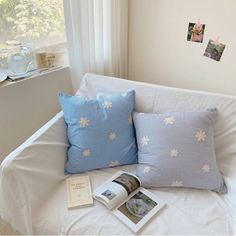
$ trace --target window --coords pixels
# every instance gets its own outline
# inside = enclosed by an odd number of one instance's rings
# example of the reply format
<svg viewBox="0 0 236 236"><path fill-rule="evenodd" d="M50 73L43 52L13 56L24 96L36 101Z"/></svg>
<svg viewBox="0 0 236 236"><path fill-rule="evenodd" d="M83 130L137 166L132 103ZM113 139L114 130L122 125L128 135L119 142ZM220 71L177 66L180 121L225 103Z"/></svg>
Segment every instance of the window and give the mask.
<svg viewBox="0 0 236 236"><path fill-rule="evenodd" d="M61 53L66 51L66 44L65 29L63 9L63 0L0 0L0 49L4 50L7 46L6 45L6 41L16 40L24 44L32 45L33 49L44 48L54 50L59 50Z"/></svg>

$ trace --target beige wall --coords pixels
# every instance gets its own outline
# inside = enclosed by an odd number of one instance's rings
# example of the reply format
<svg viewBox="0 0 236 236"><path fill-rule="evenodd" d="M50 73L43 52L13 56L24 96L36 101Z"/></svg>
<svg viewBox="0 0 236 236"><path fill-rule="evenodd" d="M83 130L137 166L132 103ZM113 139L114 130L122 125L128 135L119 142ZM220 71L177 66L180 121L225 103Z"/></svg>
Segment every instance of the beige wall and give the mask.
<svg viewBox="0 0 236 236"><path fill-rule="evenodd" d="M129 79L148 82L177 87L217 92L236 95L236 26L236 0L134 0L130 0L129 11ZM222 42L227 45L220 62L218 62L203 56L203 54L209 39L214 39L219 35ZM186 41L188 23L197 21L198 17L206 26L203 44L190 42Z"/></svg>
<svg viewBox="0 0 236 236"><path fill-rule="evenodd" d="M65 68L36 77L6 85L0 84L0 162L8 154L27 139L29 137L39 128L51 118L60 110L57 96L58 92L63 91L68 93L72 92L71 82L68 68Z"/></svg>

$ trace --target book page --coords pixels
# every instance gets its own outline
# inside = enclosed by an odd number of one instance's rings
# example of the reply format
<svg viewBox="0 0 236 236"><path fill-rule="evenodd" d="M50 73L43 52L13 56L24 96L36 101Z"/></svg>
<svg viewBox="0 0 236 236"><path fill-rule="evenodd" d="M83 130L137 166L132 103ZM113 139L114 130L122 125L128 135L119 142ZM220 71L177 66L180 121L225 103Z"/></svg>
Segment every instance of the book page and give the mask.
<svg viewBox="0 0 236 236"><path fill-rule="evenodd" d="M155 195L145 189L141 188L135 192L128 197L125 201L112 211L119 219L135 232L139 231L161 208L165 205L165 203Z"/></svg>
<svg viewBox="0 0 236 236"><path fill-rule="evenodd" d="M126 191L128 195L129 195L140 187L140 183L138 179L135 175L128 173L123 173L120 175L111 182L121 185Z"/></svg>
<svg viewBox="0 0 236 236"><path fill-rule="evenodd" d="M128 197L128 195L126 191L122 186L112 182L111 182L108 184L104 185L99 189L95 191L95 198L104 204L110 209L111 209L118 205Z"/></svg>
<svg viewBox="0 0 236 236"><path fill-rule="evenodd" d="M98 200L102 202L104 204L110 209L112 209L118 205L126 199L129 195L130 194L140 187L140 182L138 178L134 175L130 173L120 171L109 180L104 183L104 184L94 191L94 197Z"/></svg>

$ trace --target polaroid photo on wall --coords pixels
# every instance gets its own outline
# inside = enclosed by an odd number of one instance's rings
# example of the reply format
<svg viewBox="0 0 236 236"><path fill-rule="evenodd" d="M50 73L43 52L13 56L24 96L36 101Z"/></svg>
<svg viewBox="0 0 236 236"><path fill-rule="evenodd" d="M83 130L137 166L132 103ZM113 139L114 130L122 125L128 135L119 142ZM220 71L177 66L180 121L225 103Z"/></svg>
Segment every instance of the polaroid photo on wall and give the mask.
<svg viewBox="0 0 236 236"><path fill-rule="evenodd" d="M224 51L226 45L225 45L221 43L216 42L213 40L209 40L208 44L205 51L204 56L205 56L217 61L220 61L222 55Z"/></svg>
<svg viewBox="0 0 236 236"><path fill-rule="evenodd" d="M189 23L187 37L187 41L195 42L200 43L204 42L203 41L204 34L205 28L205 24L195 23Z"/></svg>

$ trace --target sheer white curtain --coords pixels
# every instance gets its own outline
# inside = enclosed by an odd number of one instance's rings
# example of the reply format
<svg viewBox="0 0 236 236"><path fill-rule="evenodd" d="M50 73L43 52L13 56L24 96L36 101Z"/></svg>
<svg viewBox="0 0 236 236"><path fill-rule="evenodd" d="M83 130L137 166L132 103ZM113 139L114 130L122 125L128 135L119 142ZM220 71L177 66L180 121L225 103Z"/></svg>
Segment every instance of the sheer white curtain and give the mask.
<svg viewBox="0 0 236 236"><path fill-rule="evenodd" d="M70 61L72 79L74 90L76 90L79 86L80 81L85 72L90 72L104 75L115 76L125 78L127 77L128 38L128 0L64 0L65 20L68 44L69 61Z"/></svg>

